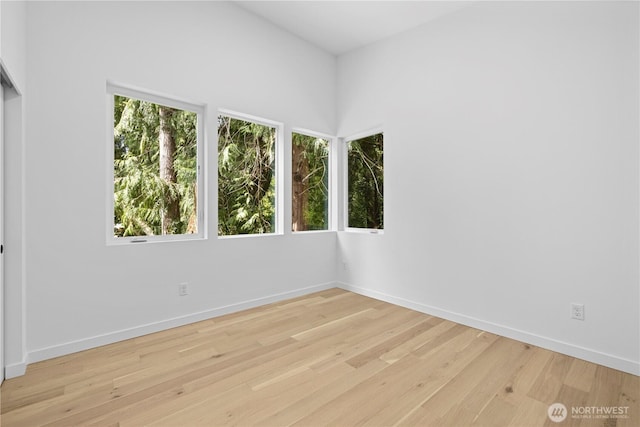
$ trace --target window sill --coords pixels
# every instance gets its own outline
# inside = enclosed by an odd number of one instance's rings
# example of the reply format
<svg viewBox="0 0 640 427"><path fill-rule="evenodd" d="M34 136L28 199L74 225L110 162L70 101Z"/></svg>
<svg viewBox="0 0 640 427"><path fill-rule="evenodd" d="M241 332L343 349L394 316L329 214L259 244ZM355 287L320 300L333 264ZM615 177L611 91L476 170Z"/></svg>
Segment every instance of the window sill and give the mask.
<svg viewBox="0 0 640 427"><path fill-rule="evenodd" d="M379 235L384 235L384 230L382 229L371 229L351 228L346 228L343 232L357 234Z"/></svg>
<svg viewBox="0 0 640 427"><path fill-rule="evenodd" d="M335 230L308 230L306 231L293 231L292 230L291 235L297 236L306 235L320 234L335 233Z"/></svg>
<svg viewBox="0 0 640 427"><path fill-rule="evenodd" d="M140 245L163 243L197 241L202 241L208 239L204 236L195 234L193 235L184 235L162 236L148 236L130 237L110 238L107 242L107 246L117 246Z"/></svg>
<svg viewBox="0 0 640 427"><path fill-rule="evenodd" d="M276 237L283 236L283 233L257 233L253 234L248 234L226 235L219 235L216 237L220 240L244 239L249 238L255 238Z"/></svg>

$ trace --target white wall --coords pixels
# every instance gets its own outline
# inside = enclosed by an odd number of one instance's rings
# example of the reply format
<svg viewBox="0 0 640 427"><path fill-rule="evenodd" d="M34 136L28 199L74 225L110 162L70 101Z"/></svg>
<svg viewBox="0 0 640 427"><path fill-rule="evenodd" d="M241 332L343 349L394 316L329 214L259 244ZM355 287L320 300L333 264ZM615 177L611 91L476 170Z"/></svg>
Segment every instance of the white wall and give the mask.
<svg viewBox="0 0 640 427"><path fill-rule="evenodd" d="M25 53L26 47L26 1L3 1L0 5L0 56L12 79L14 84L20 88L26 87L26 57Z"/></svg>
<svg viewBox="0 0 640 427"><path fill-rule="evenodd" d="M23 173L25 126L26 70L26 41L27 37L26 2L18 1L0 1L0 58L14 85L14 89L5 91L4 162L3 166L4 180L4 245L5 249L4 260L4 316L5 362L8 377L13 375L12 367L18 365L18 374L24 365L26 352L25 331L25 294L23 214Z"/></svg>
<svg viewBox="0 0 640 427"><path fill-rule="evenodd" d="M331 134L335 129L335 58L232 5L218 2L30 2L28 6L28 76L29 82L26 201L27 311L27 347L30 362L75 350L295 294L331 284L335 278L335 233L276 236L217 240L216 233L215 141L217 108L225 108L283 122L288 134L291 127L301 127ZM106 207L109 194L105 194L107 124L105 85L108 79L207 104L209 156L209 240L109 247L105 245ZM178 298L178 283L189 282L191 295ZM290 203L285 203L285 224L290 224ZM289 174L290 153L283 161Z"/></svg>
<svg viewBox="0 0 640 427"><path fill-rule="evenodd" d="M639 71L638 2L522 2L504 3L482 2L415 30L338 58L338 131L343 137L381 124L385 127L385 235L339 234L339 244L347 269L339 268L339 279L357 291L640 374L638 210L639 180ZM570 302L585 303L586 321L570 320Z"/></svg>
<svg viewBox="0 0 640 427"><path fill-rule="evenodd" d="M106 3L92 2L29 2L26 77L29 83L26 148L11 147L10 198L25 208L11 207L12 238L26 253L15 262L8 323L11 330L7 362L18 365L302 292L340 280L354 290L629 371L639 373L638 208L638 3L481 3L410 32L341 57L337 60L231 5L217 2ZM206 241L107 247L104 238L107 197L104 193L106 124L105 81L109 79L208 104L209 136L215 135L215 112L218 106L284 122L288 130L295 126L345 136L384 124L386 194L385 235L333 233L216 240L215 235L215 176L209 176L209 223L212 236ZM570 301L586 304L585 322L568 319ZM177 297L177 284L187 280L192 287L189 297ZM6 35L4 1L0 45L5 53ZM211 144L208 161L215 165L215 146ZM290 205L285 202L285 225L290 221ZM25 326L19 306L27 301ZM244 260L251 259L254 267L247 270ZM26 282L26 299L19 295Z"/></svg>

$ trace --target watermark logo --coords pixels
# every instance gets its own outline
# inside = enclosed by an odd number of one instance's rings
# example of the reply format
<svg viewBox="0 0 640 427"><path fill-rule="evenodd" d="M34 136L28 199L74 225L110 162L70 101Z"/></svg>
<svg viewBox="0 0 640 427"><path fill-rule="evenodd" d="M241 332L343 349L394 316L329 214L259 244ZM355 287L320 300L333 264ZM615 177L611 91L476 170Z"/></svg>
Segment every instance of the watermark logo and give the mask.
<svg viewBox="0 0 640 427"><path fill-rule="evenodd" d="M570 416L573 419L629 419L629 406L577 406L571 407L571 411L569 412L566 406L561 403L554 403L548 407L547 413L550 420L556 423L560 423Z"/></svg>
<svg viewBox="0 0 640 427"><path fill-rule="evenodd" d="M550 420L554 422L559 423L563 421L567 418L568 412L566 406L561 403L555 403L550 405L547 412Z"/></svg>

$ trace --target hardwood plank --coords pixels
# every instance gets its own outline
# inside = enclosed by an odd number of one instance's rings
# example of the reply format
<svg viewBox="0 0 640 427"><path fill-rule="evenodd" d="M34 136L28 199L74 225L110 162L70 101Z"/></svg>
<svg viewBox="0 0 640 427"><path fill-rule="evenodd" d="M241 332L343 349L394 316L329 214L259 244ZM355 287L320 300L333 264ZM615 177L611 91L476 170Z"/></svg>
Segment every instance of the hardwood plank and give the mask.
<svg viewBox="0 0 640 427"><path fill-rule="evenodd" d="M495 357L488 351L483 353L467 367L464 374L457 377L459 381L458 386L464 390L455 401L456 403L441 418L445 425L456 422L462 425L471 425L481 416L496 395L503 391L505 385L510 379L519 366L526 363L532 354L530 347L519 342L505 338L500 337L491 349L494 354L500 354L501 364L495 365ZM474 378L470 382L469 378Z"/></svg>
<svg viewBox="0 0 640 427"><path fill-rule="evenodd" d="M517 411L517 407L503 399L499 395L495 395L474 419L471 425L474 426L485 426L489 427L493 426L498 427L505 426L510 424Z"/></svg>
<svg viewBox="0 0 640 427"><path fill-rule="evenodd" d="M490 370L495 369L495 361L513 348L516 342L490 334L486 334L486 338L490 344L483 348L481 353L477 354L463 370L450 375L447 382L439 390L420 403L420 408L416 408L400 424L405 425L430 425L440 422L446 414L452 412L458 404L467 405L466 396L474 392L477 387L483 383L487 376L492 374Z"/></svg>
<svg viewBox="0 0 640 427"><path fill-rule="evenodd" d="M532 398L525 396L523 398L517 406L517 410L515 416L510 420L510 425L515 426L544 426L548 421L548 417L547 413L549 405Z"/></svg>
<svg viewBox="0 0 640 427"><path fill-rule="evenodd" d="M627 415L618 419L617 427L626 427L637 426L640 415L640 377L631 375L623 374L622 382L619 394L620 396L618 405L621 407L626 408Z"/></svg>
<svg viewBox="0 0 640 427"><path fill-rule="evenodd" d="M417 376L423 380L417 384L416 389L409 389L406 393L389 396L387 400L371 418L364 425L389 425L400 424L433 397L439 394L456 376L470 365L473 361L494 344L498 337L492 334L480 333L470 328L466 335L471 339L465 342L462 334L458 340L451 341L451 345L458 348L447 347L442 347L440 351L432 354L427 358L421 358L429 363L421 374Z"/></svg>
<svg viewBox="0 0 640 427"><path fill-rule="evenodd" d="M415 390L420 394L429 394L433 389L437 389L445 379L437 372L437 368L450 367L453 355L467 347L477 338L478 332L468 328L466 333L458 335L456 339L451 341L453 352L442 350L431 357L422 359L410 354L372 376L328 403L299 421L298 425L322 425L326 424L347 425L354 425L367 422L374 418L378 419L378 412L389 404L395 397L407 394L409 390Z"/></svg>
<svg viewBox="0 0 640 427"><path fill-rule="evenodd" d="M393 363L401 358L414 351L418 348L438 335L444 330L449 329L455 325L451 322L438 318L431 317L424 321L432 327L428 328L425 327L425 330L414 337L409 339L406 341L397 345L381 355L380 354L380 359L387 361L389 363Z"/></svg>
<svg viewBox="0 0 640 427"><path fill-rule="evenodd" d="M2 424L14 427L55 426L227 425L302 426L330 425L343 426L367 426L554 425L547 416L547 407L560 400L570 409L576 405L629 407L629 417L592 420L572 418L565 425L634 426L640 424L639 387L638 377L338 289L331 289L62 357L30 365L25 376L5 381L0 390Z"/></svg>
<svg viewBox="0 0 640 427"><path fill-rule="evenodd" d="M536 382L532 387L528 395L533 398L549 405L553 403L555 398L558 394L564 383L567 374L571 366L573 359L569 356L563 355L555 352L539 376Z"/></svg>
<svg viewBox="0 0 640 427"><path fill-rule="evenodd" d="M430 329L434 326L428 319L420 320L417 325L407 325L399 330L388 331L385 339L381 342L361 353L347 360L346 363L356 368L364 365L373 359L378 358L402 344Z"/></svg>
<svg viewBox="0 0 640 427"><path fill-rule="evenodd" d="M427 355L439 347L446 344L451 340L455 339L459 334L463 333L469 329L469 328L463 325L456 324L452 322L447 323L453 323L453 326L446 331L434 337L434 339L428 341L423 344L413 351L411 352L418 356L423 356Z"/></svg>
<svg viewBox="0 0 640 427"><path fill-rule="evenodd" d="M502 396L505 400L518 407L526 403L531 399L528 395L532 388L536 383L541 372L543 372L553 355L553 352L527 344L524 345L532 352L527 362L517 369L512 378L504 384Z"/></svg>
<svg viewBox="0 0 640 427"><path fill-rule="evenodd" d="M325 411L331 411L327 404L338 396L342 395L383 370L390 365L380 360L374 360L369 363L357 369L355 369L348 375L333 378L328 384L320 386L311 390L299 400L292 402L287 406L269 417L259 422L258 425L283 426L289 426L298 423L310 414L320 410Z"/></svg>
<svg viewBox="0 0 640 427"><path fill-rule="evenodd" d="M573 387L566 384L564 384L561 388L558 396L554 399L554 403L557 402L564 404L567 408L567 418L563 421L563 425L574 427L577 427L583 425L587 425L590 423L584 423L582 419L576 416L574 417L572 413L572 407L581 407L586 406L588 399L588 392ZM546 421L547 425L553 425L558 424L550 421Z"/></svg>
<svg viewBox="0 0 640 427"><path fill-rule="evenodd" d="M569 370L564 381L565 384L582 391L589 392L592 388L595 373L596 365L579 359L574 359L572 362Z"/></svg>
<svg viewBox="0 0 640 427"><path fill-rule="evenodd" d="M52 418L61 426L77 425L85 423L101 413L111 412L135 404L140 401L167 390L176 390L176 394L184 383L212 376L231 375L243 370L242 361L251 360L254 355L258 362L267 357L273 352L283 351L282 349L295 341L291 340L273 346L249 350L225 359L210 359L197 361L189 365L181 365L176 369L167 369L163 365L149 367L156 374L146 374L137 381L126 386L118 387L108 384L96 389L94 393L84 394L71 393L60 399L56 399L40 402L38 410L32 418L33 425L44 425L48 419ZM12 421L11 415L18 417L15 421L27 421L22 413L8 412L8 419Z"/></svg>

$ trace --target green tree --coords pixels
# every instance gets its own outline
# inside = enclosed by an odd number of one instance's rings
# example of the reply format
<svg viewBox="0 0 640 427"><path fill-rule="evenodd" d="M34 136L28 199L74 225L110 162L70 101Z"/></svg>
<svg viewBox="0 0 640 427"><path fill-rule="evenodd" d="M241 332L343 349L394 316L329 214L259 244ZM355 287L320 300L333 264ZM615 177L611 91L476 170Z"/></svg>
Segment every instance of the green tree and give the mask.
<svg viewBox="0 0 640 427"><path fill-rule="evenodd" d="M348 142L348 227L360 228L384 229L383 219L383 186L384 182L383 169L383 134L381 133Z"/></svg>
<svg viewBox="0 0 640 427"><path fill-rule="evenodd" d="M219 116L218 131L218 235L229 235L265 233L275 232L275 158L276 128L225 116Z"/></svg>
<svg viewBox="0 0 640 427"><path fill-rule="evenodd" d="M136 99L114 95L114 235L119 236L135 236L197 233L197 113L175 109Z"/></svg>
<svg viewBox="0 0 640 427"><path fill-rule="evenodd" d="M292 133L292 231L319 230L328 230L328 166L329 142L324 139L296 133Z"/></svg>

